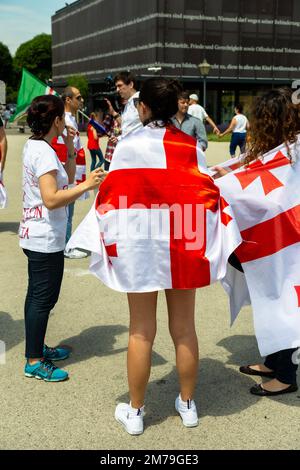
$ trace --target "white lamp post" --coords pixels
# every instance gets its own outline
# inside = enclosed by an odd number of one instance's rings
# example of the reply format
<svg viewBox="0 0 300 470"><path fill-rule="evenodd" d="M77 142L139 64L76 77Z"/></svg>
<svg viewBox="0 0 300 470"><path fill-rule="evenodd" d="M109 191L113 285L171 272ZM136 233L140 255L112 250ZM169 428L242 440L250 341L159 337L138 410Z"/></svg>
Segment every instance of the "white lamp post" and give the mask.
<svg viewBox="0 0 300 470"><path fill-rule="evenodd" d="M204 59L203 62L198 65L199 70L201 75L203 78L203 107L206 108L206 79L209 73L211 66L207 61L208 60Z"/></svg>

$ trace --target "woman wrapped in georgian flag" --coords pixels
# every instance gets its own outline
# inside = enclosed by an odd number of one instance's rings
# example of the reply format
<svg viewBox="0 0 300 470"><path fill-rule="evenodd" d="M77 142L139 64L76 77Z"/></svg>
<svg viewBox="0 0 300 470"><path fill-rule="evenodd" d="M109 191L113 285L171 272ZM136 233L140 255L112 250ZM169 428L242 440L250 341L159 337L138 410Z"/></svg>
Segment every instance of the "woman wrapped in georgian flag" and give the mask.
<svg viewBox="0 0 300 470"><path fill-rule="evenodd" d="M241 241L240 235L227 203L220 196L219 190L207 170L204 155L196 140L172 126L169 119L177 112L179 86L177 82L155 77L144 83L136 104L143 127L126 136L117 146L108 176L101 186L93 208L72 236L66 249L83 248L92 252L90 269L100 280L113 289L128 293L130 324L128 355L128 376L131 402L117 405L115 417L131 435L143 433L144 399L151 366L151 353L156 331L156 306L158 290L165 290L168 308L170 333L174 342L180 383L180 393L176 399L175 406L185 426L189 427L198 426L197 410L193 399L198 367L198 345L194 322L195 298L196 288L207 286L225 275L228 257Z"/></svg>

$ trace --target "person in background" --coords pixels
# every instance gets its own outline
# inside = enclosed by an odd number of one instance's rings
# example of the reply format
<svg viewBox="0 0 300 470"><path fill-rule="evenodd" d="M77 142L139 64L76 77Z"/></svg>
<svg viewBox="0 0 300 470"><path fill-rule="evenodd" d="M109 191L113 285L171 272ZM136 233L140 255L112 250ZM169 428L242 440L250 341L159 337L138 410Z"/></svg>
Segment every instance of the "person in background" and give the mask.
<svg viewBox="0 0 300 470"><path fill-rule="evenodd" d="M102 166L104 160L102 152L99 145L99 138L96 130L89 122L87 129L87 136L88 138L87 147L90 152L91 158L91 164L90 171L92 171L96 168L101 167L101 164ZM90 114L90 119L100 122L100 113L98 112L94 112ZM98 157L99 161L97 163L97 159Z"/></svg>
<svg viewBox="0 0 300 470"><path fill-rule="evenodd" d="M172 123L178 128L187 134L197 139L203 151L207 150L207 137L205 128L203 122L199 119L193 116L188 113L189 103L189 96L187 92L181 92L178 97L178 111L172 119Z"/></svg>
<svg viewBox="0 0 300 470"><path fill-rule="evenodd" d="M5 110L2 117L3 117L4 123L4 127L6 130L7 126L7 125L11 116L11 112L9 106L6 106Z"/></svg>
<svg viewBox="0 0 300 470"><path fill-rule="evenodd" d="M62 97L65 107L65 121L67 126L72 127L75 131L74 142L74 146L76 157L76 165L75 180L71 183L79 184L85 180L86 176L86 166L84 149L80 139L76 117L78 110L82 109L84 101L80 92L77 88L68 85L63 92ZM65 163L67 152L66 147L62 138L56 138L51 142L61 162ZM68 220L66 234L66 244L71 237L72 229L72 225L75 203L75 201L70 204L68 211ZM65 257L73 259L80 259L88 256L86 252L79 250L72 250L65 253ZM80 199L85 199L89 195L83 194Z"/></svg>
<svg viewBox="0 0 300 470"><path fill-rule="evenodd" d="M75 132L72 128L68 128L67 136L62 135L65 129L64 102L55 95L45 95L34 98L28 111L27 122L32 132L32 136L24 146L23 155L23 215L19 231L20 246L28 259L28 286L24 309L25 315L26 348L25 355L27 359L25 366L25 376L51 382L59 382L68 379L68 373L54 365L52 361L62 360L68 358L70 352L65 348L50 348L44 343L50 311L54 308L59 296L63 276L65 239L68 214L68 205L73 202L85 192L98 186L104 176L104 172L100 168L91 173L87 180L68 190L68 184L73 181L76 168L73 139ZM63 136L68 151L67 161L62 165L51 145L52 138Z"/></svg>
<svg viewBox="0 0 300 470"><path fill-rule="evenodd" d="M300 129L300 116L299 107L292 102L292 90L288 88L280 88L269 91L256 99L251 115L251 125L247 148L242 161L245 166L257 161L261 164L261 158L283 143L289 151L289 145L298 141ZM267 356L263 363L240 366L240 372L247 375L264 377L271 379L263 383L255 385L250 388L250 393L259 396L276 396L281 394L292 393L298 391L297 378L298 361L293 358L297 353L297 348L290 348L277 351ZM237 115L234 119L241 128L246 126L246 118L240 114L242 107L236 106ZM249 206L253 211L260 209L261 214L265 215L265 208L257 197L257 205L254 199ZM257 273L261 292L266 288L266 273ZM279 317L275 310L275 318L277 322L281 318L282 324L282 331L287 335L289 329L288 322L284 322L284 317ZM243 273L243 267L235 254L231 259L232 266ZM220 166L213 167L217 172L214 178L225 176L229 172ZM276 204L266 197L264 203L275 211ZM277 222L278 236L282 238L284 231L280 225L286 222ZM292 315L294 311L288 312L290 303L286 303L286 313ZM264 237L275 237L275 233L266 233ZM269 330L269 335L275 334L271 324ZM239 208L243 210L243 201L240 201ZM298 161L291 161L291 165L297 165ZM260 251L260 246L258 241L256 250ZM251 165L248 171L251 178ZM276 275L274 271L274 281L276 284ZM299 222L295 220L296 228ZM290 280L284 280L288 285ZM245 197L244 204L248 203ZM263 277L260 283L259 276ZM276 306L276 297L273 302ZM248 217L251 218L251 210Z"/></svg>
<svg viewBox="0 0 300 470"><path fill-rule="evenodd" d="M199 99L197 94L191 94L189 97L189 104L188 113L193 116L196 117L201 120L202 124L206 122L211 125L212 128L214 133L218 135L220 131L217 126L214 122L208 115L206 111L203 107L199 105Z"/></svg>
<svg viewBox="0 0 300 470"><path fill-rule="evenodd" d="M121 136L117 139L123 138L130 132L137 129L143 127L139 117L135 104L139 97L139 92L136 91L137 85L135 76L130 72L124 71L117 74L114 80L117 92L122 99L127 101L123 112L121 118ZM113 116L114 118L117 116Z"/></svg>
<svg viewBox="0 0 300 470"><path fill-rule="evenodd" d="M224 132L219 134L220 138L228 134L232 133L230 144L230 155L232 158L235 157L236 149L239 145L241 155L243 152L244 154L246 143L247 131L249 128L249 122L247 118L243 113L243 107L240 103L235 106L235 115L232 120L228 128Z"/></svg>
<svg viewBox="0 0 300 470"><path fill-rule="evenodd" d="M1 117L0 118L0 182L1 180L3 177L3 175L6 161L7 151L8 146L7 145L7 140L5 131ZM2 176L2 177L1 179L1 174Z"/></svg>
<svg viewBox="0 0 300 470"><path fill-rule="evenodd" d="M108 138L106 150L104 158L104 167L105 171L109 171L110 166L113 156L116 147L122 131L121 126L122 126L121 115L127 102L126 100L120 97L119 104L120 113L116 112L110 101L106 99L108 110L102 123L103 126L106 130Z"/></svg>

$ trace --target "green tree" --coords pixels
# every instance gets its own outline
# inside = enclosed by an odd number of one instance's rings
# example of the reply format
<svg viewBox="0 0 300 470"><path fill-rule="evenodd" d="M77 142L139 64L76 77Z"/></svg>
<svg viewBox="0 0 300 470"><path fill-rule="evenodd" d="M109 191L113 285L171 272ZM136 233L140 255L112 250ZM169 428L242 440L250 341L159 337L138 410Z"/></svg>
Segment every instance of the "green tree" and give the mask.
<svg viewBox="0 0 300 470"><path fill-rule="evenodd" d="M20 79L21 75L21 69L24 67L43 81L47 81L52 75L52 60L51 39L51 35L45 34L44 33L34 37L34 38L20 45L16 52L13 62L15 71Z"/></svg>
<svg viewBox="0 0 300 470"><path fill-rule="evenodd" d="M11 84L13 77L13 60L11 55L7 46L0 42L0 80L4 81L7 84Z"/></svg>
<svg viewBox="0 0 300 470"><path fill-rule="evenodd" d="M10 86L7 86L6 91L6 102L9 103L15 103L17 102L18 92L17 90Z"/></svg>
<svg viewBox="0 0 300 470"><path fill-rule="evenodd" d="M68 86L72 86L78 89L79 89L81 94L85 101L88 98L89 90L88 82L85 76L81 75L74 75L69 77L68 76L67 83Z"/></svg>

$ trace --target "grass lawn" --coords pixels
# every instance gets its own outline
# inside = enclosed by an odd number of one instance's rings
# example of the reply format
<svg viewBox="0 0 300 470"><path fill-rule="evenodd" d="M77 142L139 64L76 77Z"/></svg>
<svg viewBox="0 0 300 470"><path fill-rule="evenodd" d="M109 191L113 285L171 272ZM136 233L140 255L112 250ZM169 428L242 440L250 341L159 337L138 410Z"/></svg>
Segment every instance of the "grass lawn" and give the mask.
<svg viewBox="0 0 300 470"><path fill-rule="evenodd" d="M208 141L215 142L230 142L231 136L231 134L225 136L221 138L218 138L218 136L212 133L209 133L208 136Z"/></svg>

